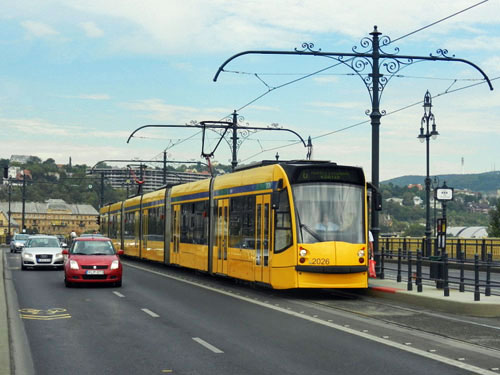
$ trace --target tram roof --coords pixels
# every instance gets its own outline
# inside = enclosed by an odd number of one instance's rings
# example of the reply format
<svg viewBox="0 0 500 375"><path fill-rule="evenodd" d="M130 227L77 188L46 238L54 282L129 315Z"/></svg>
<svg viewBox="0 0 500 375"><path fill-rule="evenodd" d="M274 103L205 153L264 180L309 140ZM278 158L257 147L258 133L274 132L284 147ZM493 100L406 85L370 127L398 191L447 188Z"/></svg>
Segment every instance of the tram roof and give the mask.
<svg viewBox="0 0 500 375"><path fill-rule="evenodd" d="M280 165L308 165L327 164L336 165L338 164L333 162L322 160L324 161L312 160L264 160L256 162L250 164L236 167L234 171L240 171L265 166L277 164Z"/></svg>

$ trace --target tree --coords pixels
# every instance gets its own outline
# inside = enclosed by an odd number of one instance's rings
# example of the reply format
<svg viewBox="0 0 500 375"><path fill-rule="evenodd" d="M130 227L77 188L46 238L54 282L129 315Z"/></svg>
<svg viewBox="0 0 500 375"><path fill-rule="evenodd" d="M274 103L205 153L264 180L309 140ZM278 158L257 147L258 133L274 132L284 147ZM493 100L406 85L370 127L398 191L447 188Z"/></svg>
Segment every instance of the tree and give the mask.
<svg viewBox="0 0 500 375"><path fill-rule="evenodd" d="M489 223L488 234L489 237L500 237L500 200L499 200L494 208L490 210L489 215L490 219Z"/></svg>

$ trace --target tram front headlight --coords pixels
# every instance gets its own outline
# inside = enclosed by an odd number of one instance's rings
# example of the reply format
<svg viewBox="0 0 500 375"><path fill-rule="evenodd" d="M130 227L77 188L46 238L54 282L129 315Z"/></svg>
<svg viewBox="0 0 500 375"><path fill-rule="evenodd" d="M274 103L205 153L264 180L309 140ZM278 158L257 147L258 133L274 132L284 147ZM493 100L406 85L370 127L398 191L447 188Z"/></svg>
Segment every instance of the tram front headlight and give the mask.
<svg viewBox="0 0 500 375"><path fill-rule="evenodd" d="M302 248L301 250L300 248L299 254L301 257L305 257L307 254L307 250Z"/></svg>
<svg viewBox="0 0 500 375"><path fill-rule="evenodd" d="M365 255L365 251L366 250L362 249L358 251L358 257L364 257Z"/></svg>

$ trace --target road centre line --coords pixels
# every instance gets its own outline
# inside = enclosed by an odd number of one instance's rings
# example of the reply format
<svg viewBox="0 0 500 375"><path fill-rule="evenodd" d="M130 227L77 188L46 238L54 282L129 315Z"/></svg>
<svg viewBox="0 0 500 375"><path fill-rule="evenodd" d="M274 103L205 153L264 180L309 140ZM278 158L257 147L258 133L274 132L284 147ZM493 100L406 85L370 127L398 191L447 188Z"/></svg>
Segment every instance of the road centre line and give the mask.
<svg viewBox="0 0 500 375"><path fill-rule="evenodd" d="M219 349L205 341L200 338L194 337L192 339L208 349L217 354L224 353L223 351Z"/></svg>
<svg viewBox="0 0 500 375"><path fill-rule="evenodd" d="M118 297L122 298L126 297L124 295L116 291L113 291L113 294L117 295Z"/></svg>
<svg viewBox="0 0 500 375"><path fill-rule="evenodd" d="M160 317L159 315L146 308L142 308L141 310L147 314L154 318L156 318Z"/></svg>
<svg viewBox="0 0 500 375"><path fill-rule="evenodd" d="M307 320L325 326L353 335L408 352L455 367L469 371L476 374L485 375L498 375L498 373L448 358L410 346L395 342L372 335L368 333L362 332L337 324L288 310L284 308L272 305L228 292L192 281L181 278L156 271L143 267L124 262L127 266L164 277L192 285L237 299L251 303L277 311L302 319Z"/></svg>

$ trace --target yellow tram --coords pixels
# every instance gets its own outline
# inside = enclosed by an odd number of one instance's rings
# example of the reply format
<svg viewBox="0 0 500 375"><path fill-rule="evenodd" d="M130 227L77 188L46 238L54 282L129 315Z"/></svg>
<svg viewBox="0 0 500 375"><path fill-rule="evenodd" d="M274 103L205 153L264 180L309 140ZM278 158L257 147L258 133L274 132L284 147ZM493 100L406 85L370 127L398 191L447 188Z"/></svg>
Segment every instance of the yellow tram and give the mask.
<svg viewBox="0 0 500 375"><path fill-rule="evenodd" d="M368 288L368 275L367 186L362 168L338 165L330 162L306 161L264 161L256 165L241 168L234 172L204 180L168 187L101 208L101 232L112 239L117 247L124 249L125 255L199 270L215 275L221 275L266 285L277 289L300 288Z"/></svg>

